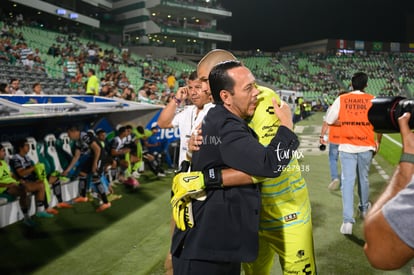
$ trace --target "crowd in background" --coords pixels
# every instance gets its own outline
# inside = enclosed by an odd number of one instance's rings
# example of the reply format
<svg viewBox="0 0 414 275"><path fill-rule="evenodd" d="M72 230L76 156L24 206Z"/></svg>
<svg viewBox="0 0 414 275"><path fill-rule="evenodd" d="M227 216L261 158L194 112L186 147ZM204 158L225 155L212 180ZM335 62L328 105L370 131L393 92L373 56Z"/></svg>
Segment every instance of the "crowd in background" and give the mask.
<svg viewBox="0 0 414 275"><path fill-rule="evenodd" d="M24 68L27 73L48 77L52 76L47 64L53 61L60 71L56 80L60 84L52 89L48 89L49 83L38 81L27 82L23 73L20 78L5 74L0 75L0 93L11 93L6 84L10 86L16 78L20 81L22 91L26 94L34 94L33 87L40 84L45 94L62 93L85 94L89 68L93 65L94 75L99 75L99 90L96 95L121 98L140 102L156 104L167 104L175 91L186 82L188 71L171 68L165 60L152 57L151 54L144 56L135 55L122 45L103 47L92 41L85 43L73 33L58 34L45 52L31 44L20 29L25 21L17 17L3 21L0 37L0 63L5 65ZM388 53L378 52L374 53L358 52L351 54L339 54L333 55L280 52L268 57L257 54L250 56L244 56L240 59L254 72L257 78L277 89L281 89L304 93L305 100L318 102L327 95L333 99L342 91L349 90L349 78L357 70L370 72L371 83L380 83L376 86L367 88L373 95L401 95L410 96L409 92L414 91L413 53ZM124 65L138 73L132 77L129 71L119 68ZM134 81L138 74L140 81Z"/></svg>

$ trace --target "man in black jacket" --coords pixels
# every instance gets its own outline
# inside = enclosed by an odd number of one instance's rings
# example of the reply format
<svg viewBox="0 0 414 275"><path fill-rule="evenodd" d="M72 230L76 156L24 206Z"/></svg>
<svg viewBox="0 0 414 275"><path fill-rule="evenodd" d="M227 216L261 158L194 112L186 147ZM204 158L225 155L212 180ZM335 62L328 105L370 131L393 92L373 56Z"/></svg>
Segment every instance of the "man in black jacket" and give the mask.
<svg viewBox="0 0 414 275"><path fill-rule="evenodd" d="M280 106L273 101L275 115L281 120L281 126L269 145L265 148L258 142L255 133L248 126L245 120L253 115L257 103L259 92L255 83L255 79L250 70L237 61L226 61L215 66L209 76L210 89L217 106L211 109L206 116L202 125L202 132L204 139L199 151L193 154L193 170L204 171L211 177L220 177L219 170L230 167L254 176L265 177L277 177L288 163L299 144L297 137L291 130L293 126L289 106L283 102ZM251 262L257 257L258 247L258 232L260 204L259 186L252 184L235 187L210 186L206 189L207 195L206 200L195 200L191 203L195 223L194 227L181 231L176 228L173 236L172 247L174 274L240 274L240 268L241 262Z"/></svg>

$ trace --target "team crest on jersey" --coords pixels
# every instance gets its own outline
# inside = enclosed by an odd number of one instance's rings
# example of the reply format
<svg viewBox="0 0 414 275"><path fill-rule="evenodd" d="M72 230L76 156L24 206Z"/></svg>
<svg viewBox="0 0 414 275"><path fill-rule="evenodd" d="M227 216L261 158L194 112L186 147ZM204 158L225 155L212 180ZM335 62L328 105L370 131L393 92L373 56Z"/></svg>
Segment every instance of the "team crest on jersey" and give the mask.
<svg viewBox="0 0 414 275"><path fill-rule="evenodd" d="M270 114L274 114L274 107L273 106L269 106L266 108L266 112Z"/></svg>
<svg viewBox="0 0 414 275"><path fill-rule="evenodd" d="M290 214L289 214L285 216L284 217L285 222L289 222L297 219L297 215L296 213L292 213Z"/></svg>

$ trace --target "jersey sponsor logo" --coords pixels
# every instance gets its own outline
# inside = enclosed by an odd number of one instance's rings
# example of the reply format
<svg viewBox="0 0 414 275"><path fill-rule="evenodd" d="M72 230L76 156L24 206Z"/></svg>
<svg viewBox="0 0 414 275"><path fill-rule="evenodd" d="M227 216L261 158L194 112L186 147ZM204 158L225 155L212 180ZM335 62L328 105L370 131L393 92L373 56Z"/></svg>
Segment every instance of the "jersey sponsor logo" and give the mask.
<svg viewBox="0 0 414 275"><path fill-rule="evenodd" d="M289 222L297 219L297 215L296 213L292 213L290 214L289 214L285 216L284 217L285 222Z"/></svg>

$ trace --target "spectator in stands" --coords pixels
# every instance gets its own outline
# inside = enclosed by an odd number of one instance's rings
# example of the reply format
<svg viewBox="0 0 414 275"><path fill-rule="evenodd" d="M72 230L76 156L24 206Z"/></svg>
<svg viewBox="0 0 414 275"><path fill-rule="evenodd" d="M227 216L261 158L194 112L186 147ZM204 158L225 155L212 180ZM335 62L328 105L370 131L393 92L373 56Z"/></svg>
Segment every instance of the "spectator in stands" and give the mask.
<svg viewBox="0 0 414 275"><path fill-rule="evenodd" d="M175 90L176 80L176 79L173 73L170 73L168 76L166 82L167 80L167 87L170 91L174 91Z"/></svg>
<svg viewBox="0 0 414 275"><path fill-rule="evenodd" d="M37 185L43 185L43 188L38 187L38 192L43 194L38 194L38 199L36 202L37 210L38 208L37 216L42 217L52 218L55 214L59 214L57 210L49 207L50 195L50 191L49 182L45 182L44 179L40 179L37 175L37 173L41 173L42 167L38 164L34 165L33 161L29 158L28 153L30 150L29 144L26 139L21 139L16 142L14 148L16 149L16 153L12 157L10 160L10 166L12 170L15 174L18 180L23 180L23 182L33 182ZM45 173L44 169L42 173Z"/></svg>
<svg viewBox="0 0 414 275"><path fill-rule="evenodd" d="M11 33L9 25L5 22L4 22L1 29L1 35L0 35L2 38L7 37L12 37L12 31Z"/></svg>
<svg viewBox="0 0 414 275"><path fill-rule="evenodd" d="M126 72L124 71L120 74L119 78L120 77L119 81L118 82L118 88L123 89L131 85L131 84L127 76L126 77Z"/></svg>
<svg viewBox="0 0 414 275"><path fill-rule="evenodd" d="M31 71L33 70L34 63L34 59L33 52L31 51L29 52L28 53L26 58L22 60L22 63L26 70Z"/></svg>
<svg viewBox="0 0 414 275"><path fill-rule="evenodd" d="M33 64L32 69L35 72L40 72L45 74L45 75L47 74L46 69L44 65L44 63L40 58L40 56L34 56Z"/></svg>
<svg viewBox="0 0 414 275"><path fill-rule="evenodd" d="M10 93L9 89L9 85L6 83L0 83L0 94L8 94Z"/></svg>
<svg viewBox="0 0 414 275"><path fill-rule="evenodd" d="M9 56L7 52L2 44L0 44L0 63L9 63L10 61L10 60Z"/></svg>
<svg viewBox="0 0 414 275"><path fill-rule="evenodd" d="M26 43L22 42L24 43L20 43L20 52L19 50L20 62L21 60L22 64L25 64L25 61L30 53L33 54L33 53L32 49L28 47Z"/></svg>
<svg viewBox="0 0 414 275"><path fill-rule="evenodd" d="M75 165L78 163L79 177L79 196L73 201L78 203L83 202L87 202L88 198L86 197L88 176L92 178L92 183L96 188L103 203L96 210L96 212L101 212L111 207L111 204L108 200L103 182L100 180L103 175L103 165L105 162L105 154L98 139L91 133L84 132L75 126L70 126L67 131L69 138L75 141L75 153L69 165L61 175L67 176Z"/></svg>
<svg viewBox="0 0 414 275"><path fill-rule="evenodd" d="M71 77L70 82L68 84L68 88L69 88L71 92L79 92L80 94L81 86L76 80L76 77Z"/></svg>
<svg viewBox="0 0 414 275"><path fill-rule="evenodd" d="M37 182L30 182L22 180L16 180L11 171L9 166L5 160L5 156L6 154L5 149L0 143L0 194L7 197L11 196L19 198L19 204L24 216L23 223L29 226L34 226L35 224L30 217L28 212L29 208L29 201L27 197L28 192L36 194L36 201L43 201L44 189L43 183Z"/></svg>
<svg viewBox="0 0 414 275"><path fill-rule="evenodd" d="M151 93L149 86L150 82L149 81L145 81L143 86L139 89L138 94L138 100L139 102L148 103L152 103L150 99L149 100L149 96Z"/></svg>
<svg viewBox="0 0 414 275"><path fill-rule="evenodd" d="M95 49L92 45L90 45L88 51L87 50L88 56L88 61L93 64L97 64L99 61L99 59L97 53Z"/></svg>
<svg viewBox="0 0 414 275"><path fill-rule="evenodd" d="M125 87L122 92L120 96L122 99L135 101L136 99L136 95L133 89L132 90L132 86L127 86L129 87Z"/></svg>
<svg viewBox="0 0 414 275"><path fill-rule="evenodd" d="M105 84L101 86L100 94L99 95L104 97L108 97L112 98L112 97L116 96L116 89L111 86L109 82L106 82Z"/></svg>
<svg viewBox="0 0 414 275"><path fill-rule="evenodd" d="M24 91L20 89L20 80L15 78L14 78L10 80L10 84L9 89L10 94L19 95L24 95L25 93Z"/></svg>
<svg viewBox="0 0 414 275"><path fill-rule="evenodd" d="M86 94L89 95L98 95L99 93L99 80L95 74L95 70L91 68L88 71L87 75L88 77L86 88Z"/></svg>
<svg viewBox="0 0 414 275"><path fill-rule="evenodd" d="M33 84L32 89L32 95L44 95L41 84L38 82L37 82Z"/></svg>
<svg viewBox="0 0 414 275"><path fill-rule="evenodd" d="M48 55L55 56L56 49L56 45L53 43L49 48L47 52Z"/></svg>
<svg viewBox="0 0 414 275"><path fill-rule="evenodd" d="M64 61L63 68L63 73L66 83L69 83L71 78L74 77L76 77L77 69L77 64L73 55L69 55L68 59Z"/></svg>

